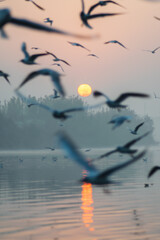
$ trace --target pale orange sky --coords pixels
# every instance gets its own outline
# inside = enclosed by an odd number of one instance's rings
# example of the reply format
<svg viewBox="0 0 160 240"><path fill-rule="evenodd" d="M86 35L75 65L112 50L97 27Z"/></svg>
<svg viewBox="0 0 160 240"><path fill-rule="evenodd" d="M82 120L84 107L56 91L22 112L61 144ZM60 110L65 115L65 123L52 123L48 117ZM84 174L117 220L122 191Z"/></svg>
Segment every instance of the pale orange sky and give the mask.
<svg viewBox="0 0 160 240"><path fill-rule="evenodd" d="M160 3L153 3L141 0L117 0L117 2L123 5L126 9L121 8L111 4L107 6L97 8L96 12L116 12L125 13L123 15L92 20L90 22L93 28L93 31L81 25L81 21L79 15L81 8L81 0L35 0L39 5L43 6L46 10L42 11L35 7L32 3L22 0L7 0L0 3L1 8L7 7L11 9L13 16L26 18L32 20L42 23L44 18L49 17L54 20L53 26L60 29L83 34L100 34L99 39L86 40L78 39L60 35L52 34L48 34L11 25L7 25L5 29L10 39L0 39L1 57L1 65L0 69L10 74L10 78L13 88L17 87L28 73L37 69L44 68L51 68L61 72L60 68L50 65L53 63L51 55L37 59L37 61L41 65L33 66L24 65L18 61L24 57L21 51L21 45L25 40L29 54L30 53L40 52L30 48L35 46L52 52L60 58L64 59L70 63L72 67L62 64L65 71L65 76L62 76L62 82L66 89L68 96L73 95L77 95L77 89L80 84L85 83L91 85L92 89L100 90L106 93L109 97L114 98L121 93L127 91L136 91L148 93L152 95L152 99L143 101L137 99L127 101L136 111L140 112L145 111L154 116L159 114L157 110L159 104L153 97L153 92L160 96L160 81L159 77L160 69L159 65L160 55L160 51L154 54L152 54L141 50L148 49L152 50L160 45L160 21L156 20L153 16L160 16ZM27 84L23 88L23 93L39 96L52 93L52 85L47 77L43 78L40 77ZM1 77L1 99L7 99L13 95L13 91ZM91 52L99 56L99 59L87 56L88 52L86 50L69 45L67 41L77 42L89 48ZM129 49L126 50L119 46L114 44L104 45L105 40L106 41L115 39L123 43ZM85 5L87 11L89 6L97 2L94 0L85 0ZM89 102L96 101L89 97Z"/></svg>

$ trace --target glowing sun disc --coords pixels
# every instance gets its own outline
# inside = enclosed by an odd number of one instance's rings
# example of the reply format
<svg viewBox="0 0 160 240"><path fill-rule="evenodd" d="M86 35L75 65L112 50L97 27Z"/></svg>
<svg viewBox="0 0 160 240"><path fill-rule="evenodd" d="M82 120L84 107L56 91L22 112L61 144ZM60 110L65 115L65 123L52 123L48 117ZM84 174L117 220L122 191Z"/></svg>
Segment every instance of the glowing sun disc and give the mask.
<svg viewBox="0 0 160 240"><path fill-rule="evenodd" d="M92 89L90 85L86 84L82 84L78 87L78 91L77 89L79 95L83 97L87 97L88 96L92 93Z"/></svg>

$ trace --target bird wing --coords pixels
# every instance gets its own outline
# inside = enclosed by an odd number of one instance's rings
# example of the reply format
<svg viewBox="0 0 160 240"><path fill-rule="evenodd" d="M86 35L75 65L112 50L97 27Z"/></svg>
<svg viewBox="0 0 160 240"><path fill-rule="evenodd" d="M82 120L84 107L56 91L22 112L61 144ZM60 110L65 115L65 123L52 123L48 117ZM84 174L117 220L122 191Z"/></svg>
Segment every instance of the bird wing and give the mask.
<svg viewBox="0 0 160 240"><path fill-rule="evenodd" d="M5 75L4 77L6 81L10 84L11 84L8 78L8 75Z"/></svg>
<svg viewBox="0 0 160 240"><path fill-rule="evenodd" d="M43 31L53 33L61 34L70 36L78 38L86 39L90 39L96 37L97 37L97 35L93 36L86 35L76 34L65 31L60 30L55 28L50 27L43 24L35 23L37 22L30 21L26 19L22 19L11 17L10 16L9 22L16 25L30 28Z"/></svg>
<svg viewBox="0 0 160 240"><path fill-rule="evenodd" d="M126 98L131 97L141 97L146 98L144 97L149 97L149 95L147 94L140 93L130 92L126 92L128 93L124 93L119 96L115 101L117 103L119 103L125 100Z"/></svg>
<svg viewBox="0 0 160 240"><path fill-rule="evenodd" d="M125 148L129 148L138 141L145 137L146 136L151 132L149 131L147 132L141 136L131 141L124 145Z"/></svg>
<svg viewBox="0 0 160 240"><path fill-rule="evenodd" d="M63 133L59 133L58 136L60 144L62 147L66 152L68 156L74 160L83 167L91 174L91 173L96 174L98 173L97 169L90 163L86 160L84 156L79 152L77 148L73 142L67 135Z"/></svg>
<svg viewBox="0 0 160 240"><path fill-rule="evenodd" d="M146 153L146 150L145 150L143 151L133 158L132 158L129 160L123 163L117 165L108 169L107 169L99 174L98 177L99 178L104 178L106 175L107 177L115 172L128 166L142 158Z"/></svg>
<svg viewBox="0 0 160 240"><path fill-rule="evenodd" d="M60 59L58 60L64 63L69 66L71 66L69 63L62 59Z"/></svg>
<svg viewBox="0 0 160 240"><path fill-rule="evenodd" d="M35 71L30 73L23 81L19 86L17 89L19 89L20 88L30 80L35 77L42 74L40 70L39 71Z"/></svg>
<svg viewBox="0 0 160 240"><path fill-rule="evenodd" d="M57 72L52 70L50 74L51 78L52 81L54 85L59 92L62 96L65 96L65 91L61 83L60 82L60 74Z"/></svg>
<svg viewBox="0 0 160 240"><path fill-rule="evenodd" d="M81 0L82 6L82 12L86 11L85 10L84 0Z"/></svg>
<svg viewBox="0 0 160 240"><path fill-rule="evenodd" d="M94 91L93 94L94 97L97 97L102 96L106 98L108 100L110 100L107 95L99 91Z"/></svg>
<svg viewBox="0 0 160 240"><path fill-rule="evenodd" d="M148 176L148 178L152 176L157 170L160 170L160 166L155 166L149 171Z"/></svg>
<svg viewBox="0 0 160 240"><path fill-rule="evenodd" d="M40 6L36 3L33 1L31 1L35 6L42 10L46 10L44 8Z"/></svg>
<svg viewBox="0 0 160 240"><path fill-rule="evenodd" d="M100 14L95 14L87 16L87 19L92 19L100 17L112 16L119 15L123 14L124 13L98 13Z"/></svg>
<svg viewBox="0 0 160 240"><path fill-rule="evenodd" d="M115 42L124 48L127 49L121 42L117 41Z"/></svg>
<svg viewBox="0 0 160 240"><path fill-rule="evenodd" d="M102 155L101 155L94 160L96 160L101 159L105 157L107 157L112 154L116 152L117 152L116 148L115 150L110 151Z"/></svg>
<svg viewBox="0 0 160 240"><path fill-rule="evenodd" d="M140 127L145 123L143 122L141 123L135 127L134 131L137 132Z"/></svg>
<svg viewBox="0 0 160 240"><path fill-rule="evenodd" d="M98 6L101 4L99 2L95 4L90 7L87 13L87 15L90 15L93 10Z"/></svg>
<svg viewBox="0 0 160 240"><path fill-rule="evenodd" d="M51 55L55 58L58 59L56 55L50 52L46 51L46 53Z"/></svg>
<svg viewBox="0 0 160 240"><path fill-rule="evenodd" d="M155 19L160 20L160 18L155 16L154 17Z"/></svg>
<svg viewBox="0 0 160 240"><path fill-rule="evenodd" d="M29 58L29 55L26 49L26 44L27 43L23 42L21 48L21 49L23 52L26 58Z"/></svg>
<svg viewBox="0 0 160 240"><path fill-rule="evenodd" d="M41 56L44 56L49 54L47 53L41 53L39 54L35 54L31 56L30 55L30 60L33 61L37 58Z"/></svg>
<svg viewBox="0 0 160 240"><path fill-rule="evenodd" d="M154 52L158 50L160 47L160 46L158 47L153 50Z"/></svg>

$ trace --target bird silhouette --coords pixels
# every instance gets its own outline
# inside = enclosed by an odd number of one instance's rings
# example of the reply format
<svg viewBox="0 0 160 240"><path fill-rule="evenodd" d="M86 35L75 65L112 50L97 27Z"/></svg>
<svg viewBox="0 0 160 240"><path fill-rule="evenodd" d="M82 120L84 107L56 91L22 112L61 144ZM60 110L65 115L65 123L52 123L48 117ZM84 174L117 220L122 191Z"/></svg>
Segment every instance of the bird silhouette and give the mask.
<svg viewBox="0 0 160 240"><path fill-rule="evenodd" d="M50 23L50 26L52 26L53 20L52 20L49 18L45 18L44 21L44 23Z"/></svg>
<svg viewBox="0 0 160 240"><path fill-rule="evenodd" d="M121 13L105 13L91 14L93 15L86 13L85 12L84 0L81 0L82 4L82 11L80 13L80 17L84 25L89 28L92 29L92 27L88 22L88 20L97 18L102 17L106 17L118 15L123 14Z"/></svg>
<svg viewBox="0 0 160 240"><path fill-rule="evenodd" d="M141 136L135 139L130 141L124 145L123 146L119 146L115 149L106 153L101 155L95 159L93 160L103 159L101 158L107 157L112 154L117 152L125 154L128 154L132 156L133 158L133 154L137 152L139 150L135 149L130 149L131 146L135 144L135 143L139 141L145 137L150 133L150 131Z"/></svg>
<svg viewBox="0 0 160 240"><path fill-rule="evenodd" d="M125 108L128 106L126 105L122 105L121 102L123 102L126 98L131 97L135 97L146 98L150 96L147 94L139 93L131 92L127 92L122 94L115 100L110 100L110 98L105 94L99 91L94 91L93 94L94 97L97 97L102 96L106 98L107 100L106 99L106 104L111 108Z"/></svg>
<svg viewBox="0 0 160 240"><path fill-rule="evenodd" d="M19 61L25 64L31 65L34 64L38 64L34 61L39 57L49 55L49 53L41 53L37 54L29 55L27 51L26 44L27 43L23 42L21 48L21 49L23 52L25 56L25 58Z"/></svg>
<svg viewBox="0 0 160 240"><path fill-rule="evenodd" d="M89 49L78 43L74 42L71 42L69 41L67 42L73 46L75 46L80 47L88 51L91 51Z"/></svg>
<svg viewBox="0 0 160 240"><path fill-rule="evenodd" d="M111 184L116 183L109 179L109 178L112 174L132 164L137 161L145 155L146 151L143 151L133 158L129 160L124 163L118 164L115 166L107 169L101 172L89 161L87 161L87 160L78 149L77 147L69 137L64 133L58 133L58 138L61 146L70 158L72 159L80 165L87 171L87 175L83 177L84 178L79 181L84 182L100 185L107 184Z"/></svg>
<svg viewBox="0 0 160 240"><path fill-rule="evenodd" d="M112 43L117 44L121 46L126 49L127 49L122 43L116 40L111 40L106 42L103 44L107 44Z"/></svg>
<svg viewBox="0 0 160 240"><path fill-rule="evenodd" d="M51 69L49 69L45 68L47 69L42 69L35 71L31 72L23 81L19 86L17 89L18 90L20 88L33 78L40 75L49 76L50 76L52 82L56 88L60 93L63 96L65 96L65 92L63 88L61 83L60 82L60 78L61 74Z"/></svg>
<svg viewBox="0 0 160 240"><path fill-rule="evenodd" d="M151 52L153 55L159 48L160 50L160 46L152 50L142 50L144 51Z"/></svg>
<svg viewBox="0 0 160 240"><path fill-rule="evenodd" d="M131 128L130 130L131 134L136 135L137 135L137 132L140 127L145 123L143 122L139 124L135 127L136 128L132 130Z"/></svg>
<svg viewBox="0 0 160 240"><path fill-rule="evenodd" d="M110 3L115 4L113 5L117 5L123 8L126 8L124 7L118 3L114 2L116 1L112 1L106 0L108 1L100 1L97 3L91 6L88 11L87 14L91 14L92 11L99 6L105 6L109 4Z"/></svg>
<svg viewBox="0 0 160 240"><path fill-rule="evenodd" d="M56 63L51 64L59 67L60 67L63 72L64 72L64 70L61 65L62 64Z"/></svg>
<svg viewBox="0 0 160 240"><path fill-rule="evenodd" d="M131 116L120 116L112 118L112 120L107 123L113 124L113 129L112 127L113 130L118 127L122 125L125 121L128 122L130 122L132 118Z"/></svg>
<svg viewBox="0 0 160 240"><path fill-rule="evenodd" d="M99 58L97 55L93 54L89 54L86 56L90 56L94 57Z"/></svg>

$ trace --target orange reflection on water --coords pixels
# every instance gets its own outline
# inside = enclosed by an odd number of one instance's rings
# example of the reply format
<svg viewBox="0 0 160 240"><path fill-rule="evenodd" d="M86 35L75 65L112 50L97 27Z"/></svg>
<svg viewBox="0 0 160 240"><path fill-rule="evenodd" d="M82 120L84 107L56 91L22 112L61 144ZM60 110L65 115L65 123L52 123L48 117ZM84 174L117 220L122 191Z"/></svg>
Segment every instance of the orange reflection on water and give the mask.
<svg viewBox="0 0 160 240"><path fill-rule="evenodd" d="M83 210L82 217L83 223L86 225L84 226L90 230L88 231L94 231L94 228L90 226L93 222L93 210L94 210L93 206L92 189L92 184L88 183L83 183L82 188L82 196L81 201L82 199L82 204L81 209Z"/></svg>

